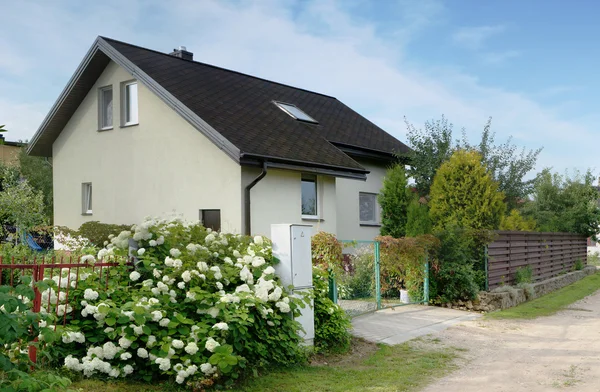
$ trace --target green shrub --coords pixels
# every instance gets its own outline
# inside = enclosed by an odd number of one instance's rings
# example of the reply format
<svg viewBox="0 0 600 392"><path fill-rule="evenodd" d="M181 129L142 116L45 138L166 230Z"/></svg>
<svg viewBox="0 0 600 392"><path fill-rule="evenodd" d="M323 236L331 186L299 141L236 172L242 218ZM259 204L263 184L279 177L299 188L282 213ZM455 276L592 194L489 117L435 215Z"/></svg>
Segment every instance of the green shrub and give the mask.
<svg viewBox="0 0 600 392"><path fill-rule="evenodd" d="M429 207L425 204L420 203L419 198L414 198L409 205L407 215L406 236L413 237L420 235L431 234L432 228L432 224L429 215Z"/></svg>
<svg viewBox="0 0 600 392"><path fill-rule="evenodd" d="M357 299L374 297L375 290L374 256L371 247L364 249L359 249L356 254L350 256L351 270L340 274L335 275L338 282L338 293L341 299ZM340 290L341 286L346 290Z"/></svg>
<svg viewBox="0 0 600 392"><path fill-rule="evenodd" d="M111 243L96 255L87 255L88 262L114 255L117 260L127 261L129 242L135 238L139 247L135 271L127 264L111 268L101 276L98 268L79 271L79 286L69 291L68 323L61 342L55 346L57 353L63 353L64 366L87 376L98 374L105 377L123 377L148 381L167 376L173 377L178 384L186 383L193 388L204 389L217 382L228 385L245 373L262 367L294 364L305 360L305 350L300 346L299 323L291 316L299 316L301 307L306 305L303 299L291 295L281 284L274 270L270 242L262 238L212 232L198 224L189 224L174 220L148 220L111 239ZM62 282L77 278L61 270ZM42 299L53 296L52 291L47 290L42 293Z"/></svg>
<svg viewBox="0 0 600 392"><path fill-rule="evenodd" d="M582 270L584 267L583 261L581 259L577 259L573 267L575 271Z"/></svg>
<svg viewBox="0 0 600 392"><path fill-rule="evenodd" d="M514 280L515 284L528 283L532 283L533 273L532 269L530 265L526 265L528 266L518 268L515 273L515 275Z"/></svg>
<svg viewBox="0 0 600 392"><path fill-rule="evenodd" d="M485 275L483 265L483 255L481 243L485 236L479 232L453 227L437 232L436 236L440 242L440 248L438 254L438 265L431 268L430 281L430 296L433 301L439 303L454 302L458 300L473 300L477 295L478 291L484 288L485 282Z"/></svg>
<svg viewBox="0 0 600 392"><path fill-rule="evenodd" d="M131 229L131 225L125 225L107 224L96 221L89 221L81 225L79 229L75 232L75 236L81 236L88 239L92 245L99 247L103 247L105 241L108 241L110 236L116 236L123 231L127 231Z"/></svg>
<svg viewBox="0 0 600 392"><path fill-rule="evenodd" d="M536 298L534 286L532 283L521 283L516 286L519 288L524 289L527 301L532 300Z"/></svg>
<svg viewBox="0 0 600 392"><path fill-rule="evenodd" d="M411 191L407 187L408 184L404 166L403 164L397 164L387 170L385 177L383 181L383 186L379 193L378 200L381 207L381 235L399 238L406 236L407 211L410 200L414 197Z"/></svg>
<svg viewBox="0 0 600 392"><path fill-rule="evenodd" d="M314 344L316 352L331 352L338 353L345 352L349 349L351 336L349 332L351 325L349 318L344 310L330 300L328 294L328 277L326 272L322 269L314 266L313 271L314 299L315 325L315 339Z"/></svg>
<svg viewBox="0 0 600 392"><path fill-rule="evenodd" d="M338 240L334 234L320 231L311 238L311 248L313 265L321 267L326 270L330 269L338 273L343 270L343 266L342 243Z"/></svg>
<svg viewBox="0 0 600 392"><path fill-rule="evenodd" d="M505 216L502 220L500 226L500 230L515 231L535 231L536 227L535 219L527 218L523 217L517 209L513 209L508 216Z"/></svg>
<svg viewBox="0 0 600 392"><path fill-rule="evenodd" d="M53 315L32 312L34 293L30 277L19 275L13 282L13 286L0 286L0 306L2 310L0 314L0 391L26 391L63 390L71 381L48 372L29 373L33 365L28 356L28 346L33 343L38 349L38 358L43 358L46 354L46 345L31 342L37 337L46 344L51 345L59 336L49 324L54 319ZM37 283L38 288L43 289L47 286L43 283Z"/></svg>

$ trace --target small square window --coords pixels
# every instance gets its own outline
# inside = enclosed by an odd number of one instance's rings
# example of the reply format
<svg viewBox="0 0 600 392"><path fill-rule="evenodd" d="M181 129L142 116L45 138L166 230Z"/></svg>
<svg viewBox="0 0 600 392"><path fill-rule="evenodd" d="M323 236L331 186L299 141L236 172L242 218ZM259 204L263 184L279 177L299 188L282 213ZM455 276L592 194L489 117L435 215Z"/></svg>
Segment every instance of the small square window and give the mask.
<svg viewBox="0 0 600 392"><path fill-rule="evenodd" d="M92 213L92 183L82 183L82 214L87 215L91 215Z"/></svg>
<svg viewBox="0 0 600 392"><path fill-rule="evenodd" d="M301 180L301 208L302 216L309 218L318 218L318 204L317 181L317 177L314 175L303 174Z"/></svg>
<svg viewBox="0 0 600 392"><path fill-rule="evenodd" d="M275 101L274 103L281 109L296 120L312 123L318 124L318 122L303 111L294 105L286 103L280 102Z"/></svg>
<svg viewBox="0 0 600 392"><path fill-rule="evenodd" d="M361 224L377 224L377 194L372 193L359 192L359 218Z"/></svg>
<svg viewBox="0 0 600 392"><path fill-rule="evenodd" d="M100 89L99 92L99 129L102 130L113 129L113 93L112 86L108 86Z"/></svg>
<svg viewBox="0 0 600 392"><path fill-rule="evenodd" d="M221 231L221 216L220 209L201 209L200 212L200 218L202 223L204 227L212 229L214 231Z"/></svg>
<svg viewBox="0 0 600 392"><path fill-rule="evenodd" d="M138 87L137 82L127 82L122 85L122 109L121 118L122 126L134 125L138 124Z"/></svg>

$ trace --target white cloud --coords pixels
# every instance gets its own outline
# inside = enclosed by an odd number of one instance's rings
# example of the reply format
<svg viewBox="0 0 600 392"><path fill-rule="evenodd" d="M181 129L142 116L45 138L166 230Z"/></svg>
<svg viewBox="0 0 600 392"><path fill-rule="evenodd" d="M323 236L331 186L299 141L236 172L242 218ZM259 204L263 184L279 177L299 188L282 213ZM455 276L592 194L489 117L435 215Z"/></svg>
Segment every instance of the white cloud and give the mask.
<svg viewBox="0 0 600 392"><path fill-rule="evenodd" d="M127 9L120 3L105 3L101 6L82 5L76 10L40 5L32 12L26 26L4 26L15 33L28 28L34 29L23 36L28 49L14 53L15 58L26 58L26 66L48 83L46 89L56 90L47 98L39 99L37 93L17 97L4 95L0 88L0 122L19 133L19 138L30 138L96 35L100 34L165 52L184 44L197 60L335 96L400 139L405 140L404 115L415 125L444 113L459 129L465 125L472 138L479 133L488 117L492 116L498 142L513 134L517 143L535 148L546 145L542 156L561 156L558 166L593 164L593 156L569 155L566 151L576 151L581 141L594 136L586 122L559 117L549 108L520 93L482 84L475 75L458 72L443 66L433 67L422 62L406 45L435 20L441 9L431 2L420 8L409 2L415 24L383 36L374 22L356 18L334 1L305 1L294 3L266 0L231 3L205 0L201 2L180 0L172 3L149 3L125 2ZM464 30L455 36L455 43L479 49L489 37L504 30L504 26L485 26ZM0 46L7 39L0 37ZM26 13L24 6L18 12Z"/></svg>
<svg viewBox="0 0 600 392"><path fill-rule="evenodd" d="M459 29L452 35L452 39L455 44L473 50L480 49L489 38L505 31L505 25L494 25L492 26L464 27Z"/></svg>

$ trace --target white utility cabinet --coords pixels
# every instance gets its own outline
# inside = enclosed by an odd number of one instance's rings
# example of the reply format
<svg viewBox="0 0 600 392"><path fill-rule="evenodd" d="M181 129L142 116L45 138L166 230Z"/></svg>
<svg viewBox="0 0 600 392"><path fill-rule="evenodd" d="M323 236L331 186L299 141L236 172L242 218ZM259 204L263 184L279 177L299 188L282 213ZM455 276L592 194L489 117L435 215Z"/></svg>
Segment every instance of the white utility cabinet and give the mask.
<svg viewBox="0 0 600 392"><path fill-rule="evenodd" d="M275 267L276 272L285 287L292 286L294 294L300 294L307 291L309 292L313 290L312 279L312 267L311 246L312 226L308 225L292 224L271 224L271 238L273 245L273 255L280 261ZM309 308L307 305L302 311L302 315L296 319L301 323L305 333L301 333L307 345L312 345L314 340L314 311L312 301Z"/></svg>

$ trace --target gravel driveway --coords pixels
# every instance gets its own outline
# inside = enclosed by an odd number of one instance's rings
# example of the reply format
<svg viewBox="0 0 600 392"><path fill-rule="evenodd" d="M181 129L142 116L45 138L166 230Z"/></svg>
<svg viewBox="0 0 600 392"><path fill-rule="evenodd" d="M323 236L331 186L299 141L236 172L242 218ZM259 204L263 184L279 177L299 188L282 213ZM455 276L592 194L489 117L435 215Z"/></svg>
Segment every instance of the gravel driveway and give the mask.
<svg viewBox="0 0 600 392"><path fill-rule="evenodd" d="M464 363L460 364L460 369L430 385L425 391L463 392L476 391L547 391L560 390L583 391L600 391L600 292L597 292L553 316L522 321L478 320L465 322L429 337L442 344L467 349L462 355Z"/></svg>

